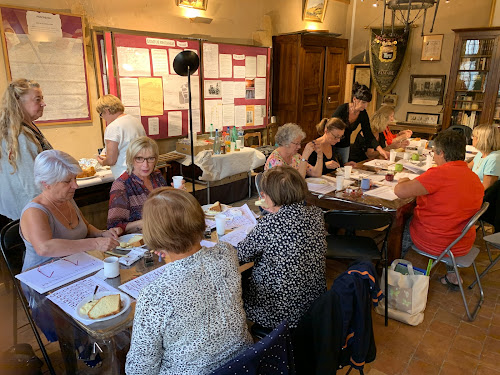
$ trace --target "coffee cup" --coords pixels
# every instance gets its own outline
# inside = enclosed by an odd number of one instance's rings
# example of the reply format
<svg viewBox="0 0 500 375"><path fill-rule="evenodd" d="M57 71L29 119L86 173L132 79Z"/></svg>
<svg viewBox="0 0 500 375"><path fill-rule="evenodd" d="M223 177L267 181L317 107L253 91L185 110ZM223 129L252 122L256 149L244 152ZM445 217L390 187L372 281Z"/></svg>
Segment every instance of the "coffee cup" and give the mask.
<svg viewBox="0 0 500 375"><path fill-rule="evenodd" d="M215 216L216 227L216 231L218 235L219 236L223 236L225 233L226 224L227 218L224 214L219 214Z"/></svg>
<svg viewBox="0 0 500 375"><path fill-rule="evenodd" d="M392 149L390 151L390 162L395 162L396 154L396 150Z"/></svg>
<svg viewBox="0 0 500 375"><path fill-rule="evenodd" d="M336 190L339 191L343 190L344 177L342 176L337 176L336 179Z"/></svg>
<svg viewBox="0 0 500 375"><path fill-rule="evenodd" d="M361 189L366 190L370 189L370 179L368 178L363 178L361 181Z"/></svg>
<svg viewBox="0 0 500 375"><path fill-rule="evenodd" d="M417 146L417 151L419 155L422 155L423 153L424 147L420 146L418 148Z"/></svg>
<svg viewBox="0 0 500 375"><path fill-rule="evenodd" d="M344 175L345 179L350 179L352 170L352 166L344 166L344 171L345 171Z"/></svg>
<svg viewBox="0 0 500 375"><path fill-rule="evenodd" d="M107 278L114 278L120 275L119 268L119 261L118 257L113 256L109 257L108 257L103 260L104 266L104 276Z"/></svg>
<svg viewBox="0 0 500 375"><path fill-rule="evenodd" d="M409 152L404 152L403 159L406 160L410 160L411 158L411 153Z"/></svg>
<svg viewBox="0 0 500 375"><path fill-rule="evenodd" d="M182 184L183 176L174 176L172 177L173 181L173 187L179 189L177 188L181 188Z"/></svg>

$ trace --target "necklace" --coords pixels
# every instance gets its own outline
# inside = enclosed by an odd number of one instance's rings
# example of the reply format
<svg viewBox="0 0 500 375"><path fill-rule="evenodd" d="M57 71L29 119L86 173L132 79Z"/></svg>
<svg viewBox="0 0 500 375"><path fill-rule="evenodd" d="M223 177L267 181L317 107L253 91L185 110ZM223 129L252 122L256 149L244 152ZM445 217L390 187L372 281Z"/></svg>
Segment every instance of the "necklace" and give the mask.
<svg viewBox="0 0 500 375"><path fill-rule="evenodd" d="M51 200L46 196L45 197L53 206L63 217L68 223L69 227L72 227L72 221L67 218ZM72 214L72 212L70 208L70 218L71 220Z"/></svg>

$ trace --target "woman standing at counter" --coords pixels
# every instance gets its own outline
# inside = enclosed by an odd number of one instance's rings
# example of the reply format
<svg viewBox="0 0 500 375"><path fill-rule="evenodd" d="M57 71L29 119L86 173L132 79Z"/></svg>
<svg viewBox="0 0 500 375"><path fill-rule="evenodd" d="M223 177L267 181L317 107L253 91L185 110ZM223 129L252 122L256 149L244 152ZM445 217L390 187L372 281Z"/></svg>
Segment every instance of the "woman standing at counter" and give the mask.
<svg viewBox="0 0 500 375"><path fill-rule="evenodd" d="M119 177L127 168L126 161L126 151L131 141L141 136L146 136L143 125L136 119L132 116L124 113L124 107L120 99L113 95L104 95L97 101L96 110L101 118L105 120L107 124L104 136L106 153L97 157L100 164L110 166L115 179Z"/></svg>
<svg viewBox="0 0 500 375"><path fill-rule="evenodd" d="M20 218L23 207L32 199L41 192L34 182L33 171L35 158L41 151L53 148L33 122L43 115L45 104L40 86L37 82L24 79L18 79L9 84L4 94L0 111L0 178L2 182L0 186L0 214L14 220Z"/></svg>
<svg viewBox="0 0 500 375"><path fill-rule="evenodd" d="M353 86L352 95L352 102L343 104L338 107L333 114L332 117L340 118L346 125L344 137L334 146L341 155L344 163L348 162L349 154L351 133L361 124L361 130L367 135L367 139L372 148L379 152L386 159L390 156L379 144L373 135L371 131L369 118L366 109L368 104L372 99L372 95L368 87L355 82Z"/></svg>

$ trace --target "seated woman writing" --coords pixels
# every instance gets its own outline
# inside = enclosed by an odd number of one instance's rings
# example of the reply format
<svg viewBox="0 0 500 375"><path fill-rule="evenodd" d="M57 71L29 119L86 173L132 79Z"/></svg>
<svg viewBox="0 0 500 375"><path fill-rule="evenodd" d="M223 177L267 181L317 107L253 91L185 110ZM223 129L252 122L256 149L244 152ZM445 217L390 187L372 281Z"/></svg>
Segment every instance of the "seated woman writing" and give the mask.
<svg viewBox="0 0 500 375"><path fill-rule="evenodd" d="M270 154L263 169L267 170L277 166L289 166L297 170L303 178L308 174L314 176L321 174L323 163L323 155L319 146L312 142L307 143L303 150L302 157L298 152L301 147L301 142L305 137L305 133L297 124L287 123L279 128L276 134L275 139L279 147ZM317 163L313 166L308 163L308 159L313 151L317 152Z"/></svg>
<svg viewBox="0 0 500 375"><path fill-rule="evenodd" d="M119 227L104 231L96 228L87 222L73 199L75 191L78 187L76 183L76 175L82 171L76 160L66 153L56 150L48 150L40 153L36 158L34 164L34 181L43 192L25 206L22 212L20 222L20 232L26 247L23 270L29 269L56 258L91 250L108 251L119 245L117 239L122 231ZM23 287L35 321L49 341L57 341L53 319L45 309L39 308L29 288Z"/></svg>
<svg viewBox="0 0 500 375"><path fill-rule="evenodd" d="M324 118L321 122L317 124L316 129L321 136L313 142L318 145L323 155L322 159L323 161L323 167L321 171L314 169L309 173L312 176L317 177L329 173L338 168L344 166L342 158L335 147L332 147L336 144L343 138L346 126L344 122L339 118ZM308 163L311 165L317 165L318 155L314 150L308 158ZM355 165L355 162L349 162L345 165Z"/></svg>
<svg viewBox="0 0 500 375"><path fill-rule="evenodd" d="M403 148L409 145L409 142L407 138L410 133L408 132L404 132L399 136L391 141L393 142L389 146L387 145L384 131L387 129L388 123L394 121L394 108L390 106L382 106L379 110L375 112L371 119L370 124L371 132L370 136L375 138L379 145L385 150L399 148ZM373 148L371 144L370 138L365 135L363 130L361 130L356 137L356 139L350 150L349 160L356 162L360 162L367 159L381 158L385 158L385 155L381 155L380 152Z"/></svg>
<svg viewBox="0 0 500 375"><path fill-rule="evenodd" d="M114 181L111 188L108 214L107 227L112 228L117 227L122 229L126 233L138 232L142 231L142 206L153 189L160 187L168 186L160 171L156 169L159 152L157 143L152 139L145 136L138 138L131 142L127 150L126 157L127 170L119 178Z"/></svg>
<svg viewBox="0 0 500 375"><path fill-rule="evenodd" d="M168 257L170 261L157 279L142 289L137 301L130 350L127 355L126 374L144 374L207 374L235 356L253 343L248 331L241 296L241 280L236 253L230 245L221 242L209 248L200 245L206 227L204 212L195 198L190 194L182 190L165 187L153 191L144 205L144 242L159 255Z"/></svg>
<svg viewBox="0 0 500 375"><path fill-rule="evenodd" d="M265 202L265 209L270 213L261 218L255 227L237 247L239 260L243 262L255 262L249 280L244 280L243 294L244 306L249 320L269 330L275 328L282 320L287 320L291 328L295 328L302 316L316 298L326 291L325 265L326 243L325 228L322 212L318 207L304 206L303 202L308 191L305 181L294 168L279 165L263 173L260 187L261 195Z"/></svg>

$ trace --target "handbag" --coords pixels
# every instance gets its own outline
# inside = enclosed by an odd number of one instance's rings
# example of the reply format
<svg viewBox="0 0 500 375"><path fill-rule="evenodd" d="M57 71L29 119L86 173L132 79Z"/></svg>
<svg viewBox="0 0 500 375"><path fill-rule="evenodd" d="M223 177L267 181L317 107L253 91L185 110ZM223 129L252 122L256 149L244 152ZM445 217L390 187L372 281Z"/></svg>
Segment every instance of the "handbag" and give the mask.
<svg viewBox="0 0 500 375"><path fill-rule="evenodd" d="M429 284L429 276L416 272L410 262L402 259L395 259L388 269L388 294L385 290L385 282L381 285L385 298L388 298L388 316L391 318L413 326L420 324L424 318L424 311L426 306ZM385 301L381 301L376 308L376 312L381 315L385 315ZM407 275L396 270L397 264L406 265ZM382 274L382 280L385 280L385 268Z"/></svg>

